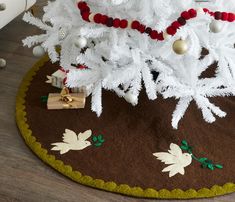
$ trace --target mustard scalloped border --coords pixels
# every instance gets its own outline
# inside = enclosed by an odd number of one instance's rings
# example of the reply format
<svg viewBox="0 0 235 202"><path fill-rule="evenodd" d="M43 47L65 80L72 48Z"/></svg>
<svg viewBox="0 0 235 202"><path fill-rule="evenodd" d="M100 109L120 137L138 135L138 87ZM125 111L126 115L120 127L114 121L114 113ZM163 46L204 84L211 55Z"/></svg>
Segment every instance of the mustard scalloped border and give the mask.
<svg viewBox="0 0 235 202"><path fill-rule="evenodd" d="M92 177L84 175L78 171L74 171L70 165L66 165L61 161L56 159L54 155L50 155L46 149L42 148L40 143L36 139L33 135L31 131L27 122L25 107L25 97L33 77L39 69L46 62L49 60L48 56L45 56L34 65L28 72L23 79L21 84L19 88L16 100L16 121L19 129L26 143L37 156L56 170L75 181L81 184L96 188L107 191L126 195L136 197L147 198L170 199L183 199L202 198L206 198L224 195L235 192L235 184L230 182L223 185L224 186L215 185L211 188L203 188L199 190L191 189L184 191L180 189L175 189L171 191L166 189L162 189L158 191L152 188L143 189L140 187L131 187L126 184L121 184L119 185L114 182L106 182L100 179L93 179Z"/></svg>

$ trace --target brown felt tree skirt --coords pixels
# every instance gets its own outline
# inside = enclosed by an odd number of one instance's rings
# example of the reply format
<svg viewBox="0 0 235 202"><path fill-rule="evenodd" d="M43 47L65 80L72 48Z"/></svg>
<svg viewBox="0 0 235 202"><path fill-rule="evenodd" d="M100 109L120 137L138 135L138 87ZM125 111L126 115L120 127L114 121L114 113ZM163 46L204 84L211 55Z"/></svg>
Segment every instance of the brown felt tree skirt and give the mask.
<svg viewBox="0 0 235 202"><path fill-rule="evenodd" d="M90 98L88 98L85 109L75 110L70 110L48 111L45 104L41 104L40 97L59 90L45 83L46 77L56 70L57 65L53 65L47 62L37 73L32 82L27 93L26 102L27 121L35 137L49 153L55 155L57 159L61 160L67 165L71 165L73 169L81 172L82 174L106 181L113 181L119 184L127 184L132 187L137 186L144 188L165 189L171 190L177 188L185 190L190 189L200 189L206 187L210 188L214 185L223 185L229 182L234 183L235 175L235 151L234 147L235 143L235 98L219 98L213 99L214 103L219 105L224 110L228 113L227 117L222 119L218 119L214 124L209 124L203 121L201 113L197 108L195 103L191 104L189 109L181 122L178 130L173 130L171 124L171 116L177 102L174 100L164 100L160 97L155 101L148 100L144 92L141 94L138 106L134 107L123 99L111 92L103 92L103 113L99 119L90 109ZM171 178L168 177L168 173L162 173L161 170L166 166L154 157L152 153L167 151L171 142L179 145L183 139L187 140L194 148L195 155L202 157L207 157L214 161L224 166L223 170L218 169L211 171L208 169L202 169L199 163L195 161L185 169L185 176L179 174ZM66 128L70 129L78 133L86 130L91 129L95 135L103 134L105 142L101 147L97 148L92 146L80 151L71 151L61 156L59 152L51 151L51 143L57 142L61 142L63 133Z"/></svg>

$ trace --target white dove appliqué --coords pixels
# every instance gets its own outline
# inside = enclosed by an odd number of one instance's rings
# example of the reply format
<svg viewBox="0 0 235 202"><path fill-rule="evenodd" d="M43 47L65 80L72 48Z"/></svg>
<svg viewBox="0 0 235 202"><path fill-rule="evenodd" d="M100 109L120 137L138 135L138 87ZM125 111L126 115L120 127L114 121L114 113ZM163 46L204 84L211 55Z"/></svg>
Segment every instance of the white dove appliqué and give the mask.
<svg viewBox="0 0 235 202"><path fill-rule="evenodd" d="M170 150L167 151L169 152L164 152L154 153L153 155L158 158L157 159L166 164L169 165L169 166L163 169L162 172L169 172L169 177L171 177L179 173L184 176L185 172L184 168L191 164L192 162L192 155L188 153L182 153L182 151L180 147L178 145L171 143L170 146Z"/></svg>
<svg viewBox="0 0 235 202"><path fill-rule="evenodd" d="M77 135L74 131L67 129L66 129L64 134L63 135L63 142L54 143L50 144L54 146L51 150L56 151L60 151L60 154L64 154L71 150L82 150L89 146L91 146L91 142L87 140L92 134L92 130L88 130L82 133L80 133Z"/></svg>

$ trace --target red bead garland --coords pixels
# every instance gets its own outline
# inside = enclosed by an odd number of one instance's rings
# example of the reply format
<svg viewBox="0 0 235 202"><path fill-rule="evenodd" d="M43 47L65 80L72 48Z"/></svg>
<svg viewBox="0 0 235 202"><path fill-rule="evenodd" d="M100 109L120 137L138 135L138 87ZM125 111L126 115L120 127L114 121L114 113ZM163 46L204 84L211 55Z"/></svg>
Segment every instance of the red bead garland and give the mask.
<svg viewBox="0 0 235 202"><path fill-rule="evenodd" d="M137 21L133 21L131 27L133 29L138 29L140 25L141 24Z"/></svg>
<svg viewBox="0 0 235 202"><path fill-rule="evenodd" d="M141 24L139 27L138 31L141 33L144 33L145 31L146 26Z"/></svg>
<svg viewBox="0 0 235 202"><path fill-rule="evenodd" d="M128 21L124 19L125 20L121 20L120 23L120 28L124 29L127 28L128 24Z"/></svg>
<svg viewBox="0 0 235 202"><path fill-rule="evenodd" d="M101 23L104 25L106 25L108 18L108 16L106 15L102 15L101 18Z"/></svg>
<svg viewBox="0 0 235 202"><path fill-rule="evenodd" d="M101 19L102 15L99 13L97 14L95 14L94 18L94 22L98 24L101 23Z"/></svg>
<svg viewBox="0 0 235 202"><path fill-rule="evenodd" d="M181 26L184 26L186 24L186 20L182 17L179 17L177 20Z"/></svg>
<svg viewBox="0 0 235 202"><path fill-rule="evenodd" d="M106 24L108 27L112 27L113 25L113 18L112 17L108 17Z"/></svg>
<svg viewBox="0 0 235 202"><path fill-rule="evenodd" d="M152 32L152 28L148 27L145 29L145 33L148 34L150 34Z"/></svg>
<svg viewBox="0 0 235 202"><path fill-rule="evenodd" d="M117 18L113 20L113 25L115 28L119 28L120 26L120 19Z"/></svg>
<svg viewBox="0 0 235 202"><path fill-rule="evenodd" d="M188 22L186 21L196 17L197 17L197 12L196 10L192 8L187 11L183 11L178 19L171 24L166 30L166 33L172 36L176 34L177 30L182 26L183 26ZM99 13L98 13L94 15L94 22L97 24L102 24L108 26L106 27L111 27L125 29L128 27L128 21L125 19L113 18L106 15L103 15ZM130 25L131 29L139 31L141 33L145 33L149 35L153 40L164 40L163 33L158 33L158 31L154 30L150 27L147 27L136 20L133 20ZM215 20L220 20L230 22L234 22L235 20L235 14L233 13L221 12L219 11L213 12L206 8L203 8L203 12L208 14L214 17ZM90 9L86 2L82 1L80 1L77 5L77 6L80 11L83 20L90 22L89 17L91 14Z"/></svg>
<svg viewBox="0 0 235 202"><path fill-rule="evenodd" d="M154 30L150 33L150 37L154 40L158 38L158 32L155 30Z"/></svg>
<svg viewBox="0 0 235 202"><path fill-rule="evenodd" d="M221 12L217 11L214 13L214 17L216 20L220 20L222 16Z"/></svg>
<svg viewBox="0 0 235 202"><path fill-rule="evenodd" d="M168 27L166 30L167 34L172 35L172 36L175 35L176 31L176 29L172 26Z"/></svg>
<svg viewBox="0 0 235 202"><path fill-rule="evenodd" d="M231 22L235 21L235 14L231 13L229 13L228 16L228 21Z"/></svg>
<svg viewBox="0 0 235 202"><path fill-rule="evenodd" d="M181 25L178 21L174 21L171 25L173 28L177 30L178 29L182 26Z"/></svg>
<svg viewBox="0 0 235 202"><path fill-rule="evenodd" d="M86 21L90 22L89 17L90 13L89 12L86 12L82 13L82 19Z"/></svg>
<svg viewBox="0 0 235 202"><path fill-rule="evenodd" d="M191 9L187 12L189 12L190 18L195 18L197 15L197 11L195 9Z"/></svg>
<svg viewBox="0 0 235 202"><path fill-rule="evenodd" d="M220 18L224 21L227 21L228 19L228 13L224 12L222 12L222 17Z"/></svg>
<svg viewBox="0 0 235 202"><path fill-rule="evenodd" d="M185 20L189 20L191 18L189 12L185 11L181 13L181 17L185 19Z"/></svg>

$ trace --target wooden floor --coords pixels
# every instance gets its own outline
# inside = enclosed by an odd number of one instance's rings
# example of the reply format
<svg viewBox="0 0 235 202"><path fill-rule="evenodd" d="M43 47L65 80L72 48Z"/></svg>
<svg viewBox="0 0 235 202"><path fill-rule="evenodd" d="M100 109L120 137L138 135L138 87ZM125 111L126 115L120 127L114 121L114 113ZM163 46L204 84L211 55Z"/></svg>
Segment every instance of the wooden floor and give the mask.
<svg viewBox="0 0 235 202"><path fill-rule="evenodd" d="M18 87L24 74L38 60L32 56L31 50L22 47L21 41L26 35L37 33L37 29L28 25L21 21L22 15L0 31L0 57L6 58L8 64L5 70L0 70L0 202L5 201L40 202L113 202L137 202L158 201L156 200L149 200L137 199L101 191L80 185L59 174L39 160L28 148L24 143L17 129L15 122L15 99ZM210 202L214 201L221 202L235 202L235 194L227 196L204 200L195 200L197 201ZM46 0L39 0L37 4L43 4Z"/></svg>

